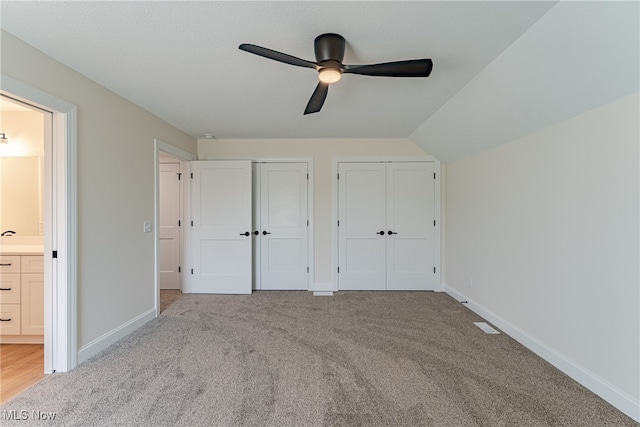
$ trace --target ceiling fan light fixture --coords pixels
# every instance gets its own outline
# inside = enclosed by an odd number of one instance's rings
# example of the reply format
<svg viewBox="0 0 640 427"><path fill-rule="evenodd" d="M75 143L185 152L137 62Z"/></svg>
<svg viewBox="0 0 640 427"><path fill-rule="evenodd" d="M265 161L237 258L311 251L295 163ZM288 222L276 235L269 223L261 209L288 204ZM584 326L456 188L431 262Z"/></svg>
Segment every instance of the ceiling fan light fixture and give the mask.
<svg viewBox="0 0 640 427"><path fill-rule="evenodd" d="M334 83L340 80L342 74L339 69L333 68L324 68L319 71L319 80L324 83L331 84L329 83Z"/></svg>

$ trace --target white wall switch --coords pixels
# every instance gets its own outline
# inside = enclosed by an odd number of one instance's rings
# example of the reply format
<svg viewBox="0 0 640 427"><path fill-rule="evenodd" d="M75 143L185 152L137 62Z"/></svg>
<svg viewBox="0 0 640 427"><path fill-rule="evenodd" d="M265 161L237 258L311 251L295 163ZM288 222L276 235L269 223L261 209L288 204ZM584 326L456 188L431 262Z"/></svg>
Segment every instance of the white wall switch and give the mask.
<svg viewBox="0 0 640 427"><path fill-rule="evenodd" d="M150 221L143 221L143 232L146 233L150 233L152 230L152 222Z"/></svg>

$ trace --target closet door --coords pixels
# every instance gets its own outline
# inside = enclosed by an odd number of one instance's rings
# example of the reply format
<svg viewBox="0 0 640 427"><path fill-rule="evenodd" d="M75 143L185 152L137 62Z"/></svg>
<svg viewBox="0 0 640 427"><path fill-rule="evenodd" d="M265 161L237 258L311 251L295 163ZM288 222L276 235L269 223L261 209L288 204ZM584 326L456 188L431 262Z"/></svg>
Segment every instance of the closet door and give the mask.
<svg viewBox="0 0 640 427"><path fill-rule="evenodd" d="M434 182L434 162L417 162L415 163L388 163L387 168L387 233L386 290L435 290L434 257L435 217Z"/></svg>
<svg viewBox="0 0 640 427"><path fill-rule="evenodd" d="M259 232L260 248L259 252L260 290L308 290L308 252L307 163L261 163L260 168L260 201L258 213L260 223Z"/></svg>
<svg viewBox="0 0 640 427"><path fill-rule="evenodd" d="M339 163L338 198L339 221L338 228L339 290L386 290L386 279L385 275L386 261L386 168L384 163Z"/></svg>
<svg viewBox="0 0 640 427"><path fill-rule="evenodd" d="M252 232L253 230L252 238L253 242L252 243L252 289L257 290L261 290L261 271L260 267L261 261L261 243L260 236L261 224L260 193L260 179L261 163L252 163Z"/></svg>
<svg viewBox="0 0 640 427"><path fill-rule="evenodd" d="M193 175L192 190L192 240L191 245L192 267L192 292L197 293L251 294L252 254L251 219L252 215L251 168L251 161L195 161L191 163Z"/></svg>
<svg viewBox="0 0 640 427"><path fill-rule="evenodd" d="M340 163L338 186L338 289L343 290L432 290L436 288L434 268L435 264L435 183L433 162L381 162L377 163Z"/></svg>

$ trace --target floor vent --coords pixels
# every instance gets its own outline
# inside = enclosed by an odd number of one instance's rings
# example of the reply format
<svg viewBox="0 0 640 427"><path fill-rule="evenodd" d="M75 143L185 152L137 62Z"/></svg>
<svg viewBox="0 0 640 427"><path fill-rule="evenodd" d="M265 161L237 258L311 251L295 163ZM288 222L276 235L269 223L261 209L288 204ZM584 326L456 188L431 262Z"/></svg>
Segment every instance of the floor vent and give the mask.
<svg viewBox="0 0 640 427"><path fill-rule="evenodd" d="M488 334L501 334L497 330L493 328L485 322L474 322L474 324Z"/></svg>

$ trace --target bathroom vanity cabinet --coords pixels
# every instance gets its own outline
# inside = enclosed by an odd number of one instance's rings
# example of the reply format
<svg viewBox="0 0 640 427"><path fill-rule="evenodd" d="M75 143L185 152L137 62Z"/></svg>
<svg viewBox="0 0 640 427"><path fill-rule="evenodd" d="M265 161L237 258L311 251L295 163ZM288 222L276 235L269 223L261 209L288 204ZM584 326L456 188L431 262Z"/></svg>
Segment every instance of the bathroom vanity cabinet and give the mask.
<svg viewBox="0 0 640 427"><path fill-rule="evenodd" d="M44 329L44 258L42 254L11 254L1 253L0 258L0 343L43 343Z"/></svg>

